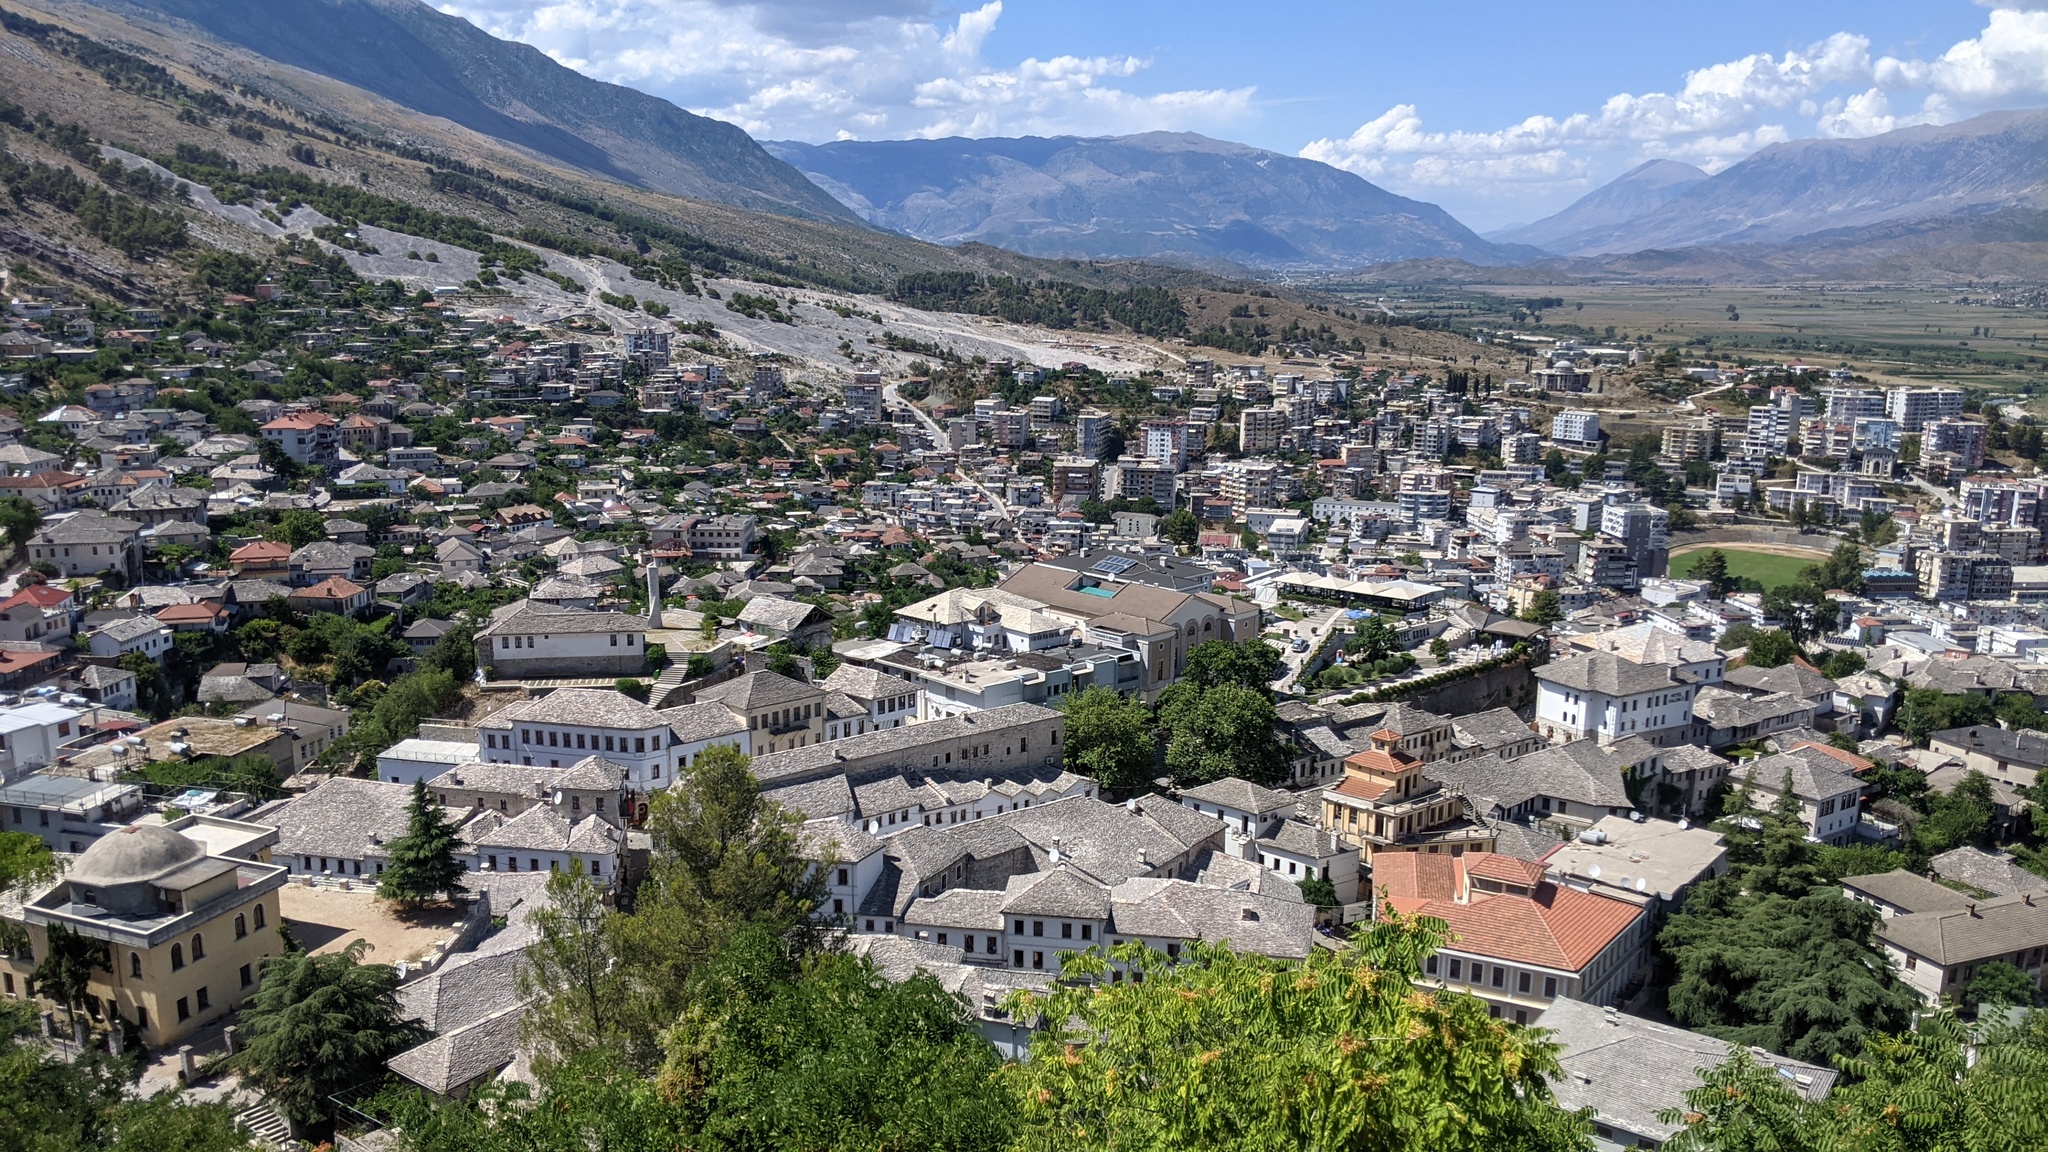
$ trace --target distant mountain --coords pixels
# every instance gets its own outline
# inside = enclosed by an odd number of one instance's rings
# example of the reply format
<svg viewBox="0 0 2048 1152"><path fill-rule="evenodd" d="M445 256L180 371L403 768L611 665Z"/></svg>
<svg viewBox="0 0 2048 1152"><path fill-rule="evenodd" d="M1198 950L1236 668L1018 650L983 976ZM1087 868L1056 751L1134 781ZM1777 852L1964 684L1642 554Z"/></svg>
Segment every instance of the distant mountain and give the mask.
<svg viewBox="0 0 2048 1152"><path fill-rule="evenodd" d="M852 220L850 213L732 124L696 115L636 90L587 78L529 46L497 39L459 18L415 0L91 0L114 12L186 21L216 38L278 61L371 91L415 111L438 117L590 172L676 195L819 219Z"/></svg>
<svg viewBox="0 0 2048 1152"><path fill-rule="evenodd" d="M1541 255L1533 249L1487 242L1435 205L1396 196L1348 172L1316 162L1187 133L1148 133L1124 137L953 139L811 144L772 142L765 145L869 222L940 244L981 242L1034 256L1054 258L1139 258L1202 265L1226 264L1259 270L1351 268L1384 261L1445 256L1485 265L1509 264Z"/></svg>
<svg viewBox="0 0 2048 1152"><path fill-rule="evenodd" d="M1649 161L1584 196L1560 212L1530 224L1486 234L1494 242L1528 244L1557 254L1601 251L1621 226L1655 211L1710 177L1701 169L1681 162L1664 159Z"/></svg>
<svg viewBox="0 0 2048 1152"><path fill-rule="evenodd" d="M1954 217L2048 208L2048 111L1994 112L1952 125L1913 127L1859 140L1799 140L1772 146L1691 187L1652 210L1564 251L1577 256L1711 245L1782 245L1827 233L1837 235L1881 225L1922 224Z"/></svg>

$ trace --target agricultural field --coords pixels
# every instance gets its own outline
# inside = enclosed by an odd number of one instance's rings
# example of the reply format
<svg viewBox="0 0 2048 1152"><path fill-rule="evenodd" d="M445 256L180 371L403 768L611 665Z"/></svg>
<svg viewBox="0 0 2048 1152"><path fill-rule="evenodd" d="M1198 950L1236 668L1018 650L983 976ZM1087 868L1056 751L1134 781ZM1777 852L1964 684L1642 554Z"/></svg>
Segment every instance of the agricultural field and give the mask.
<svg viewBox="0 0 2048 1152"><path fill-rule="evenodd" d="M1674 577L1686 578L1697 559L1706 552L1718 547L1726 558L1728 575L1732 578L1756 580L1768 589L1795 582L1803 569L1826 558L1825 554L1803 555L1784 555L1709 544L1690 548L1670 559L1669 570Z"/></svg>
<svg viewBox="0 0 2048 1152"><path fill-rule="evenodd" d="M1941 383L2048 396L2048 308L2002 306L1992 286L1930 289L1850 286L1511 285L1426 285L1397 289L1390 286L1330 283L1325 289L1354 301L1372 300L1397 314L1464 331L1511 330L1528 336L1638 344L1655 351L1675 348L1688 360L1776 362L1795 358L1832 367L1845 362L1875 382L1901 384Z"/></svg>

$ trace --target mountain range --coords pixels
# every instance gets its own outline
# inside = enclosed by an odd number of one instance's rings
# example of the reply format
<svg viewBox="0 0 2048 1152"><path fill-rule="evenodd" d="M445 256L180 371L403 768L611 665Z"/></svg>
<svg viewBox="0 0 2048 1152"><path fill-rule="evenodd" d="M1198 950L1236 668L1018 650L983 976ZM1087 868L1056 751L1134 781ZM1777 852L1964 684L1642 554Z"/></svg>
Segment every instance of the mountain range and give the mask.
<svg viewBox="0 0 2048 1152"><path fill-rule="evenodd" d="M2010 212L2022 219L2048 207L2048 111L2004 111L1943 126L1916 126L1862 139L1808 139L1772 145L1710 177L1690 166L1662 160L1645 164L1545 220L1495 235L1495 240L1533 244L1560 256L1595 256L1708 247L1842 249L1843 241L1865 232L1872 238L1960 229L1987 216Z"/></svg>
<svg viewBox="0 0 2048 1152"><path fill-rule="evenodd" d="M1028 258L1170 264L1236 276L1377 270L1485 280L1507 265L1532 278L1761 279L2048 275L2048 111L1994 112L1952 125L1913 127L1859 140L1804 140L1774 145L1713 175L1674 160L1651 160L1548 218L1480 237L1439 206L1394 194L1350 173L1310 160L1191 134L801 144L753 141L743 130L632 89L594 80L415 0L14 0L32 10L107 28L115 43L148 45L209 77L282 97L393 143L447 147L514 174L543 174L615 195L628 188L662 198L649 204L715 239L809 263L846 283L882 283L901 271L954 265L1027 267ZM515 211L553 212L536 201Z"/></svg>
<svg viewBox="0 0 2048 1152"><path fill-rule="evenodd" d="M591 173L670 194L819 219L852 221L847 210L732 124L692 113L634 89L588 78L527 45L504 40L416 0L90 0L117 14L171 20L274 61L347 83L429 116L435 116Z"/></svg>
<svg viewBox="0 0 2048 1152"><path fill-rule="evenodd" d="M766 149L798 168L861 217L876 225L942 244L981 242L1048 258L1131 258L1259 270L1336 269L1409 258L1454 257L1479 265L1513 264L1540 256L1536 249L1484 240L1436 205L1398 196L1348 172L1317 162L1193 134L1159 132L1107 138L1053 137L836 142L822 145L771 141Z"/></svg>

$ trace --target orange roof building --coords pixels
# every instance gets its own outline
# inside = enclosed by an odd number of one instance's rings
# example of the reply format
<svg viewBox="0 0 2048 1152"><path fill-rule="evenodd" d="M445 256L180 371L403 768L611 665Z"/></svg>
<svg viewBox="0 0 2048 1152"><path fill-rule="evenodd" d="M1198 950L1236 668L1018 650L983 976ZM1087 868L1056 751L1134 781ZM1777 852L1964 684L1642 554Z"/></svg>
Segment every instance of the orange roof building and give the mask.
<svg viewBox="0 0 2048 1152"><path fill-rule="evenodd" d="M1401 853L1380 856L1373 870L1376 909L1441 920L1448 928L1445 944L1425 963L1425 974L1444 986L1485 999L1493 1015L1535 1024L1545 1008L1559 997L1606 1005L1616 1002L1644 970L1652 923L1644 907L1625 900L1558 884L1546 878L1544 865L1493 853L1461 855Z"/></svg>
<svg viewBox="0 0 2048 1152"><path fill-rule="evenodd" d="M1388 727L1371 733L1372 747L1348 756L1344 763L1344 778L1322 794L1322 827L1346 845L1360 849L1362 864L1372 866L1377 854L1395 852L1451 853L1490 852L1496 839L1487 824L1472 818L1461 794L1424 775L1424 761L1403 749L1404 735Z"/></svg>

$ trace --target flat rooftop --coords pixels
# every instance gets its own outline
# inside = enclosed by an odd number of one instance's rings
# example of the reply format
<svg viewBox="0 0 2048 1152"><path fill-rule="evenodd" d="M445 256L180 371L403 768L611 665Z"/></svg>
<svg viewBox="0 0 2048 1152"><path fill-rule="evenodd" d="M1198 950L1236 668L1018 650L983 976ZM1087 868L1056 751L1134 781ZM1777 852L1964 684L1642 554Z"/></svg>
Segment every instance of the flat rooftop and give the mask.
<svg viewBox="0 0 2048 1152"><path fill-rule="evenodd" d="M40 774L33 774L0 789L0 806L52 808L83 813L87 810L139 792L137 785L103 782L81 777Z"/></svg>
<svg viewBox="0 0 2048 1152"><path fill-rule="evenodd" d="M1605 838L1603 843L1591 843L1579 838L1567 840L1542 861L1556 875L1655 895L1668 901L1683 888L1719 866L1726 856L1722 836L1710 829L1661 820L1646 820L1639 824L1625 817L1606 816L1585 831Z"/></svg>

